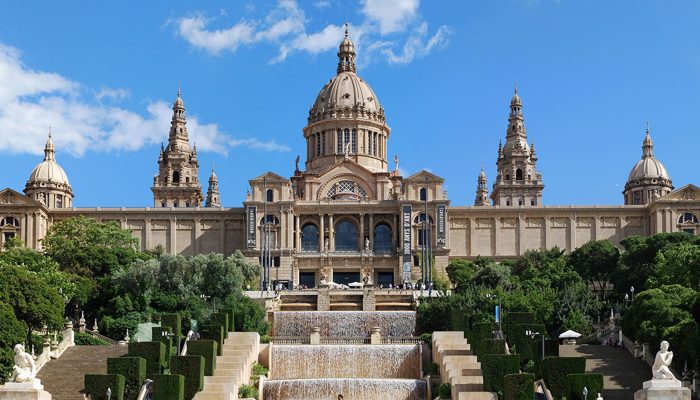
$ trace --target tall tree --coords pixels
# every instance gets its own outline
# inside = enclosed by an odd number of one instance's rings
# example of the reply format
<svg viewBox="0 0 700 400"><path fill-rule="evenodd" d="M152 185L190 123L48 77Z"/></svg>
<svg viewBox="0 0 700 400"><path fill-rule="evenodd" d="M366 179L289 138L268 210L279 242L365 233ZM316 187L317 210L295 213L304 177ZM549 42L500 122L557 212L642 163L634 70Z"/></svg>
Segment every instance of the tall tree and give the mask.
<svg viewBox="0 0 700 400"><path fill-rule="evenodd" d="M618 265L619 255L619 251L607 240L597 240L588 242L572 252L569 258L569 265L587 282L595 289L602 291L604 299L606 292L606 288L610 280L611 275L614 274Z"/></svg>

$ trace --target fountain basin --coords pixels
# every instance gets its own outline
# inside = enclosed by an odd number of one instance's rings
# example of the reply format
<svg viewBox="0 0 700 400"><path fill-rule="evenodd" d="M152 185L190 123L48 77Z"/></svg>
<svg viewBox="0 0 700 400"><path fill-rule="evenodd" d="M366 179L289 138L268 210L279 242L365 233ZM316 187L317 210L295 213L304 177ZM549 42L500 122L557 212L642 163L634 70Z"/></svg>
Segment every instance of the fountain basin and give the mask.
<svg viewBox="0 0 700 400"><path fill-rule="evenodd" d="M269 380L264 382L263 395L263 400L337 400L339 393L346 400L426 400L426 382L421 380L403 379L371 379L323 378L321 379L299 379Z"/></svg>

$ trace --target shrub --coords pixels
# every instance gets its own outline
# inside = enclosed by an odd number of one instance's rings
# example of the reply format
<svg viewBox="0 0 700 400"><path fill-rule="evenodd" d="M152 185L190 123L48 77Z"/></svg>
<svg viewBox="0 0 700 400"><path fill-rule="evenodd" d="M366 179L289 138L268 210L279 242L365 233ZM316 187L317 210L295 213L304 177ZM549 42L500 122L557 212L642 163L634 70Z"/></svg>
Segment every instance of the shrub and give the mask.
<svg viewBox="0 0 700 400"><path fill-rule="evenodd" d="M260 338L260 343L266 344L271 342L271 338L270 336L266 334L267 335L262 335Z"/></svg>
<svg viewBox="0 0 700 400"><path fill-rule="evenodd" d="M5 377L11 374L14 363L14 358L13 347L18 343L24 342L27 332L27 328L24 324L16 318L12 308L5 303L0 302L0 385L4 382ZM26 351L31 352L31 346L27 346Z"/></svg>
<svg viewBox="0 0 700 400"><path fill-rule="evenodd" d="M146 378L146 360L140 357L122 357L118 358L107 358L107 374L116 374L124 376L125 380L124 397L125 400L136 400L141 386Z"/></svg>
<svg viewBox="0 0 700 400"><path fill-rule="evenodd" d="M151 327L152 335L152 341L158 341L163 343L165 347L165 358L166 362L169 361L171 355L173 355L173 338L170 334L172 332L172 328L168 326L163 327ZM162 335L165 333L169 334L167 336Z"/></svg>
<svg viewBox="0 0 700 400"><path fill-rule="evenodd" d="M443 383L439 385L438 385L436 390L436 394L442 399L451 399L451 388L449 383Z"/></svg>
<svg viewBox="0 0 700 400"><path fill-rule="evenodd" d="M182 336L182 323L180 314L176 313L170 313L166 314L161 314L161 327L170 327L175 336Z"/></svg>
<svg viewBox="0 0 700 400"><path fill-rule="evenodd" d="M439 365L436 363L432 363L428 364L424 364L423 367L423 371L424 375L429 375L434 376L439 375Z"/></svg>
<svg viewBox="0 0 700 400"><path fill-rule="evenodd" d="M181 375L162 375L158 374L153 376L153 400L184 400L185 386L185 378Z"/></svg>
<svg viewBox="0 0 700 400"><path fill-rule="evenodd" d="M479 345L480 351L479 355L496 354L505 354L505 339L483 339Z"/></svg>
<svg viewBox="0 0 700 400"><path fill-rule="evenodd" d="M200 329L200 337L203 339L207 339L216 341L218 345L217 348L217 355L222 355L222 351L223 343L224 338L223 327L219 325L202 325Z"/></svg>
<svg viewBox="0 0 700 400"><path fill-rule="evenodd" d="M188 342L187 347L187 355L196 355L204 357L204 374L207 376L213 376L216 366L216 361L218 342L211 340L197 340Z"/></svg>
<svg viewBox="0 0 700 400"><path fill-rule="evenodd" d="M509 312L504 315L504 332L509 343L514 344L513 339L515 338L515 334L514 330L517 325L524 324L529 324L534 323L535 318L534 313L526 312Z"/></svg>
<svg viewBox="0 0 700 400"><path fill-rule="evenodd" d="M224 333L227 334L232 329L229 329L229 317L228 313L224 312L216 312L212 314L208 325L220 325L224 328Z"/></svg>
<svg viewBox="0 0 700 400"><path fill-rule="evenodd" d="M146 372L148 377L151 377L157 374L160 374L165 367L167 367L165 356L166 353L165 346L161 341L153 341L151 342L130 342L128 345L128 354L132 357L143 357L146 361Z"/></svg>
<svg viewBox="0 0 700 400"><path fill-rule="evenodd" d="M503 379L504 381L504 400L532 400L534 391L534 374L524 373L522 374L513 374L505 375Z"/></svg>
<svg viewBox="0 0 700 400"><path fill-rule="evenodd" d="M566 378L566 396L567 400L583 400L583 390L585 386L588 390L588 398L592 399L596 397L597 393L601 393L603 389L603 375L596 373L583 373L581 374L569 374Z"/></svg>
<svg viewBox="0 0 700 400"><path fill-rule="evenodd" d="M170 360L170 368L171 374L176 374L184 376L185 380L185 400L191 400L198 391L202 390L204 381L204 357L197 355L188 355L186 356L172 356Z"/></svg>
<svg viewBox="0 0 700 400"><path fill-rule="evenodd" d="M258 397L258 391L256 387L244 384L239 387L239 391L238 396L240 398L253 398L257 399Z"/></svg>
<svg viewBox="0 0 700 400"><path fill-rule="evenodd" d="M520 362L519 357L515 355L487 354L480 358L483 374L484 390L492 392L502 392L504 385L503 376L510 374L515 374L519 372Z"/></svg>
<svg viewBox="0 0 700 400"><path fill-rule="evenodd" d="M124 400L125 377L121 375L113 374L100 375L98 374L89 374L84 376L84 392L90 395L91 400L107 400L106 392L108 388L111 390L111 400Z"/></svg>
<svg viewBox="0 0 700 400"><path fill-rule="evenodd" d="M494 336L492 333L495 327L493 323L489 322L478 322L473 324L471 331L468 334L468 340L470 344L472 349L477 355L481 355L481 349L480 347L484 339L490 339Z"/></svg>
<svg viewBox="0 0 700 400"><path fill-rule="evenodd" d="M103 340L93 336L87 333L79 332L75 332L74 337L75 345L79 345L102 346L109 346L109 343Z"/></svg>
<svg viewBox="0 0 700 400"><path fill-rule="evenodd" d="M253 364L252 369L252 375L255 376L267 376L269 371L268 368L265 367L261 364L257 362Z"/></svg>
<svg viewBox="0 0 700 400"><path fill-rule="evenodd" d="M521 362L526 362L529 360L534 360L539 353L537 345L541 342L541 336L537 335L534 339L526 335L525 331L537 332L541 334L547 334L544 325L540 324L533 324L519 324L514 327L510 327L514 337L508 339L510 342L515 344L517 354L520 356Z"/></svg>
<svg viewBox="0 0 700 400"><path fill-rule="evenodd" d="M550 390L555 399L563 397L566 384L567 375L572 374L583 374L585 371L585 359L578 357L547 357L542 363L541 370L541 374L547 386Z"/></svg>
<svg viewBox="0 0 700 400"><path fill-rule="evenodd" d="M234 326L234 331L241 332L258 332L261 336L269 333L269 326L266 320L266 313L264 307L254 300L244 295L231 295L225 299L225 307L232 307L235 313Z"/></svg>

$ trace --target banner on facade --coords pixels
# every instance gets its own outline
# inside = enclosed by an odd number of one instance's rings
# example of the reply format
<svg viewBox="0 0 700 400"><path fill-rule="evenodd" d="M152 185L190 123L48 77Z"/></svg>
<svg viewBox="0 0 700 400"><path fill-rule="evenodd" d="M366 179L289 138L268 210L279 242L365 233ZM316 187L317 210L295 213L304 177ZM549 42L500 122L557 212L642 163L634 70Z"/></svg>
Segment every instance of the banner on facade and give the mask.
<svg viewBox="0 0 700 400"><path fill-rule="evenodd" d="M446 205L440 203L437 207L437 216L436 214L437 219L436 224L437 222L437 247L446 247Z"/></svg>
<svg viewBox="0 0 700 400"><path fill-rule="evenodd" d="M247 211L247 248L256 248L256 235L257 231L256 222L257 218L256 215L256 206L248 206Z"/></svg>
<svg viewBox="0 0 700 400"><path fill-rule="evenodd" d="M402 241L403 281L407 282L411 280L412 257L411 240L412 223L411 219L412 209L411 205L402 205Z"/></svg>

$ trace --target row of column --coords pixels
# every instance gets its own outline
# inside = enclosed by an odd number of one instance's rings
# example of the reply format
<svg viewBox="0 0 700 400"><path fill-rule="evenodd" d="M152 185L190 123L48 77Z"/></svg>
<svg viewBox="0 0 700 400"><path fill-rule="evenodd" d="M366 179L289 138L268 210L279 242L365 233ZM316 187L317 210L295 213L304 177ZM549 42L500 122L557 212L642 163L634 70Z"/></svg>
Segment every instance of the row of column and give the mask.
<svg viewBox="0 0 700 400"><path fill-rule="evenodd" d="M325 246L326 238L328 241L328 251L332 252L335 251L335 229L334 214L318 214L318 225L319 231L318 252L326 251ZM358 240L358 250L364 249L365 229L365 215L368 219L368 232L367 237L370 243L370 249L374 249L374 213L359 213ZM301 221L302 215L294 215L294 225L296 249L298 253L301 251ZM397 224L394 216L391 226L392 236L392 243L396 244L396 228ZM328 220L328 236L326 236L326 217Z"/></svg>

